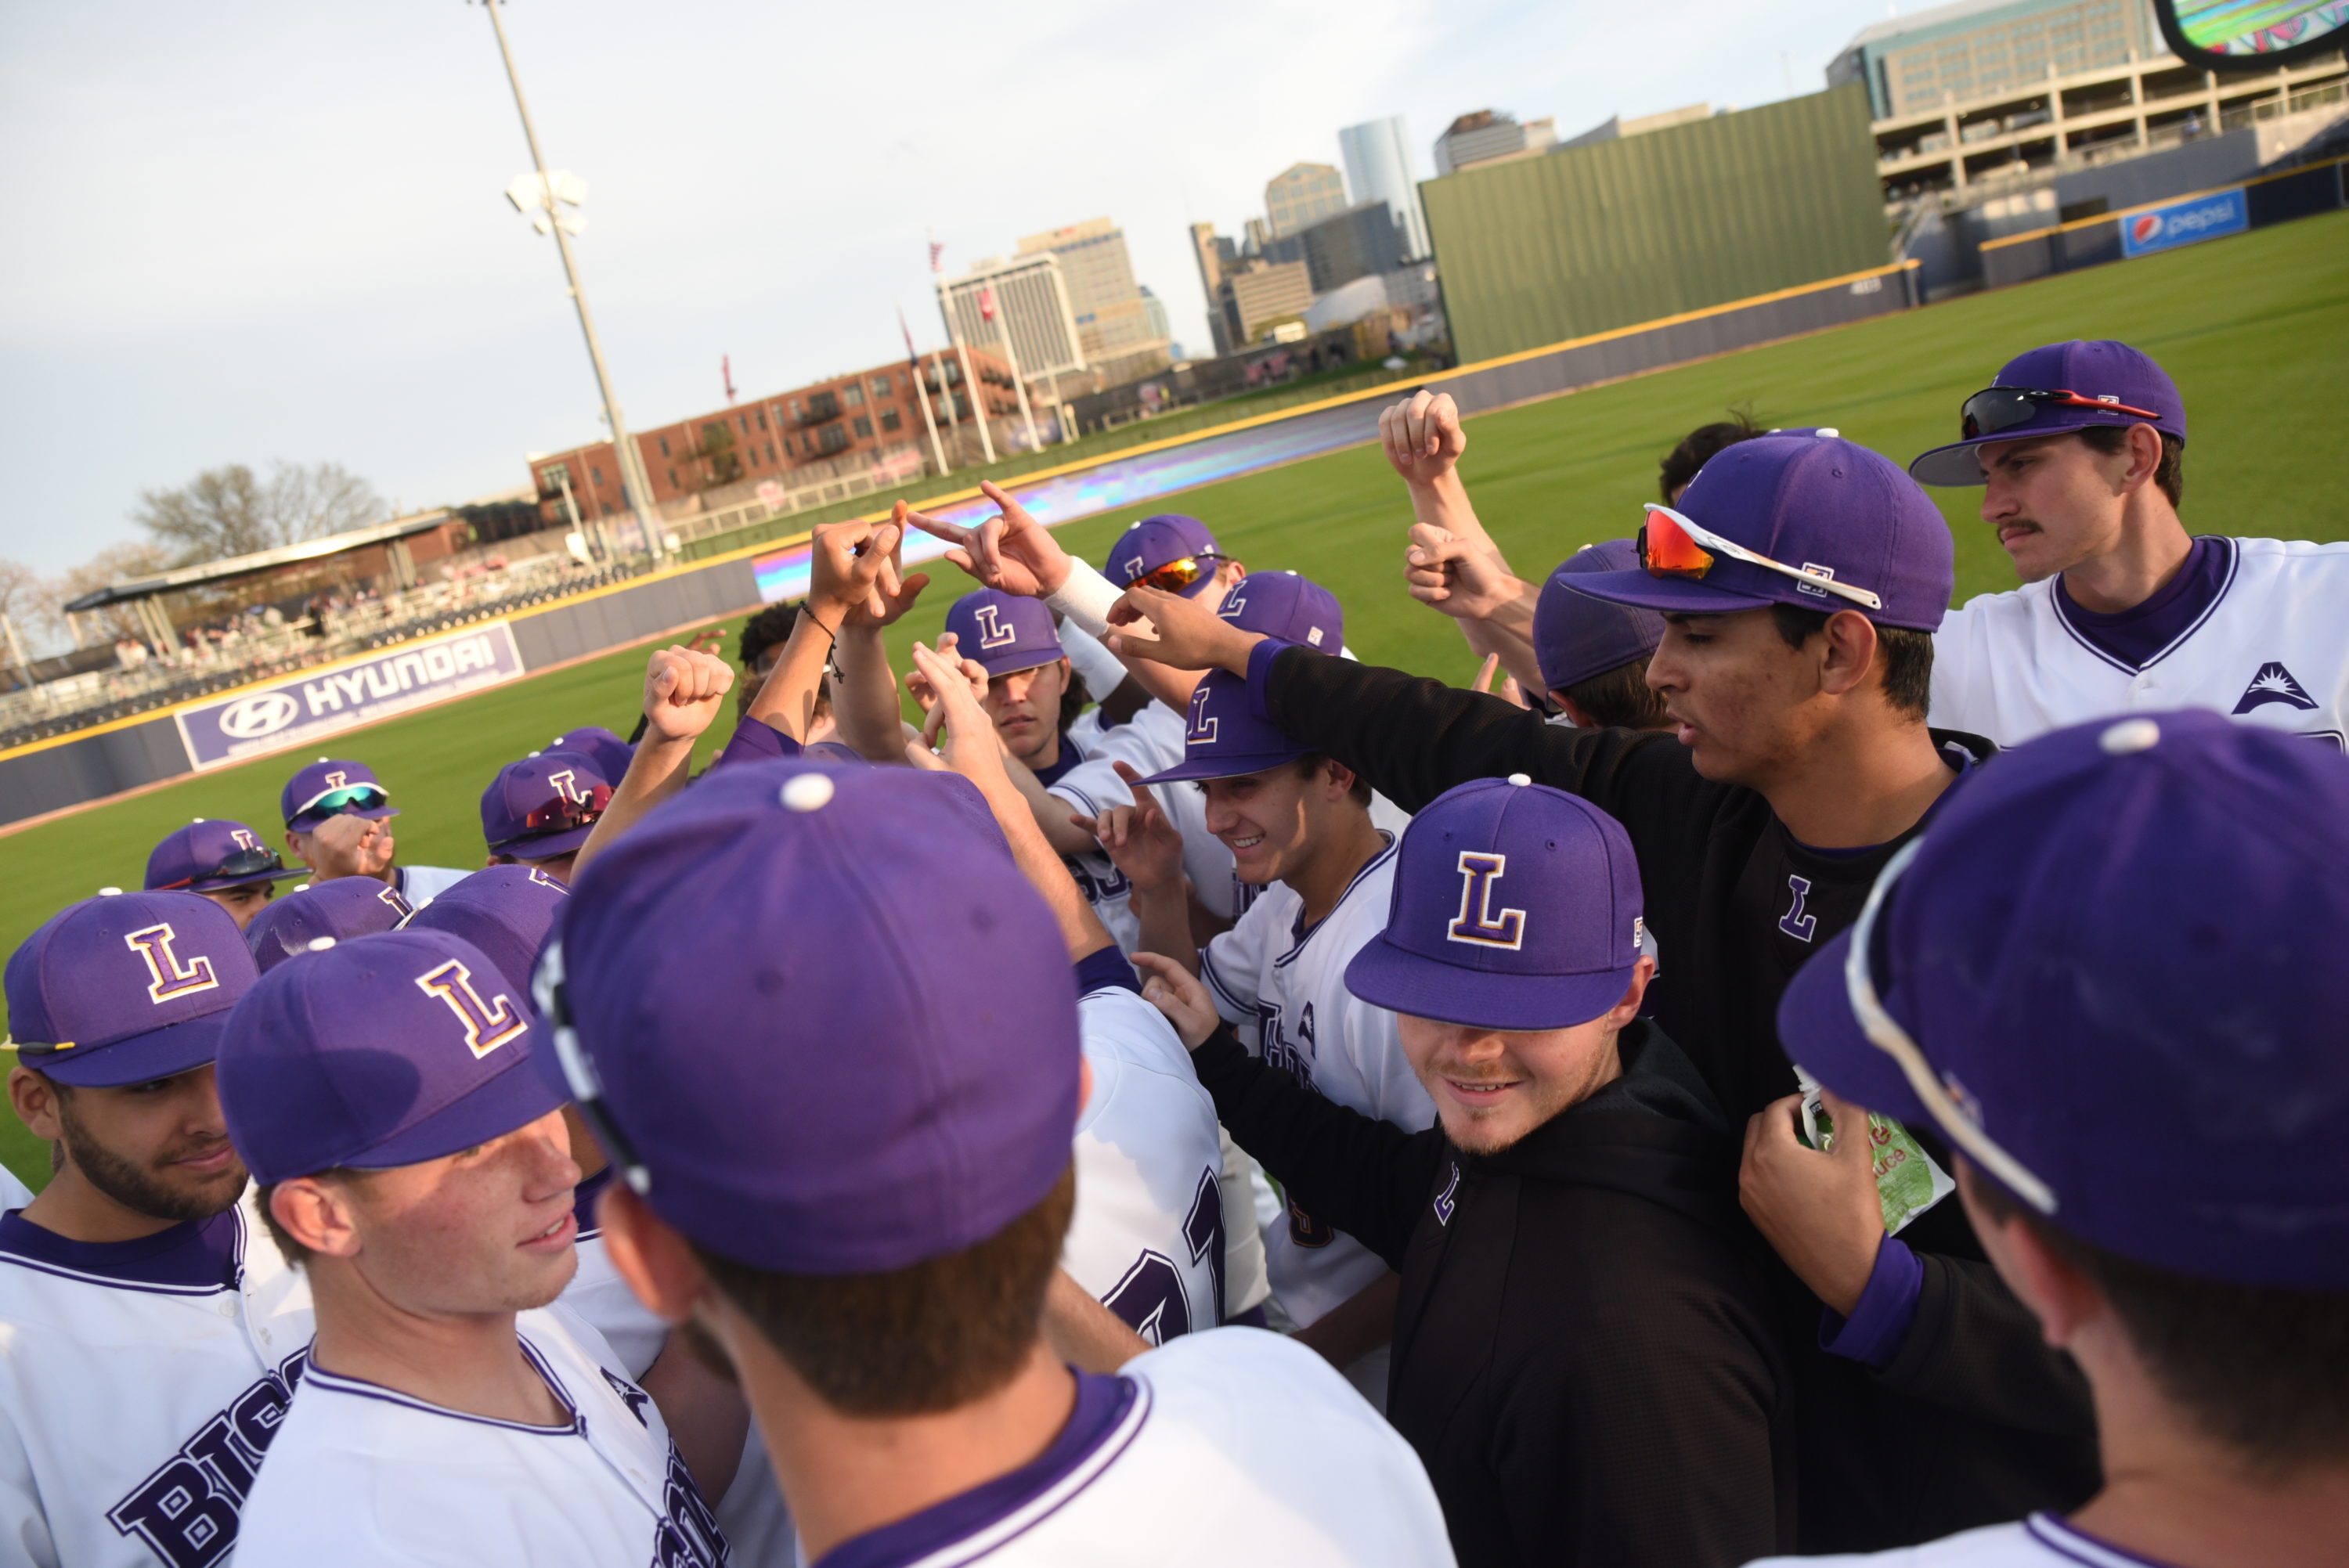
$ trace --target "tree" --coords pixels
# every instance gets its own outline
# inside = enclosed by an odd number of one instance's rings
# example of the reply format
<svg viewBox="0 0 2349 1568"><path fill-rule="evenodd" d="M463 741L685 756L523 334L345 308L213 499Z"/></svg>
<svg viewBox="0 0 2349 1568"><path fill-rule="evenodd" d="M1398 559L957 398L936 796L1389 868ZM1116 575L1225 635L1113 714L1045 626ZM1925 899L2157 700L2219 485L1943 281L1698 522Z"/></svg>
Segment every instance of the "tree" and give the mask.
<svg viewBox="0 0 2349 1568"><path fill-rule="evenodd" d="M88 562L68 569L61 577L43 584L38 604L46 645L63 647L69 641L62 605L84 594L119 582L150 576L172 565L172 553L158 542L133 540L104 548ZM144 640L150 634L129 607L117 604L91 614L85 628L85 639L108 642L125 635Z"/></svg>
<svg viewBox="0 0 2349 1568"><path fill-rule="evenodd" d="M361 527L384 516L384 503L367 482L332 461L305 465L278 462L265 482L243 463L205 470L179 489L145 491L131 516L185 565L265 551Z"/></svg>

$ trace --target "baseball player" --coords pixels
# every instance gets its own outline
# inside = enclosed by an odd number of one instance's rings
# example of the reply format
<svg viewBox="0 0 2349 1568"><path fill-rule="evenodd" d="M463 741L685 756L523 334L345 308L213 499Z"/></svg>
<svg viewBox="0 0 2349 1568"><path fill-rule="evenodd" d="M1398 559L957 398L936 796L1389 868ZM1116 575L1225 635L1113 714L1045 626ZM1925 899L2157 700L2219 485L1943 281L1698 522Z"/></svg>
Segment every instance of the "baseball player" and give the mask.
<svg viewBox="0 0 2349 1568"><path fill-rule="evenodd" d="M1247 682L1214 670L1194 690L1185 763L1135 783L1201 790L1208 826L1233 851L1237 877L1267 889L1234 926L1200 948L1189 942L1181 892L1180 844L1154 805L1139 809L1124 839L1111 849L1133 883L1145 947L1180 961L1206 981L1223 1016L1247 1029L1256 1053L1333 1101L1413 1133L1432 1125L1435 1110L1399 1047L1394 1013L1360 1001L1344 985L1346 965L1385 924L1396 839L1371 820L1369 787L1331 759L1312 754L1248 712ZM1377 1256L1290 1201L1265 1241L1273 1301L1287 1318L1304 1331L1366 1291L1385 1288L1391 1273ZM1387 1371L1382 1349L1392 1303L1379 1295L1311 1338L1372 1400L1382 1400Z"/></svg>
<svg viewBox="0 0 2349 1568"><path fill-rule="evenodd" d="M2095 1391L2106 1481L2086 1503L1850 1563L1933 1568L2196 1567L2349 1563L2349 1064L2337 1044L2349 973L2329 958L2349 936L2349 762L2273 730L2187 709L2109 718L2056 731L2010 752L1959 793L1880 877L1857 925L1825 946L1787 989L1777 1016L1787 1047L1834 1096L1836 1125L1857 1124L1860 1107L1939 1131L1959 1153L1959 1192L1995 1265L2046 1339L2074 1357ZM1821 1163L1868 1164L1838 1133Z"/></svg>
<svg viewBox="0 0 2349 1568"><path fill-rule="evenodd" d="M1533 615L1530 641L1543 686L1567 723L1584 728L1662 729L1669 727L1663 697L1646 683L1650 661L1664 634L1664 618L1651 610L1595 599L1574 589L1576 577L1634 569L1640 564L1637 542L1625 538L1586 546L1560 564L1542 586Z"/></svg>
<svg viewBox="0 0 2349 1568"><path fill-rule="evenodd" d="M956 638L956 654L977 663L988 676L984 706L1005 750L1028 775L1019 783L1035 815L1067 820L1069 797L1052 799L1048 791L1087 758L1069 732L1083 697L1059 641L1050 611L1041 602L981 587L956 601L946 617L946 632ZM1122 949L1131 949L1137 933L1126 879L1096 843L1079 834L1085 847L1063 858L1095 915Z"/></svg>
<svg viewBox="0 0 2349 1568"><path fill-rule="evenodd" d="M1224 1160L1215 1113L1173 1028L1143 998L1136 976L1059 856L1045 841L1006 767L991 718L947 660L916 643L914 657L945 706L950 762L983 794L1017 863L1059 919L1075 969L1083 1061L1082 1102L1073 1144L1079 1202L1062 1248L1062 1268L1152 1346L1221 1324L1238 1304L1227 1299L1225 1212L1220 1181Z"/></svg>
<svg viewBox="0 0 2349 1568"><path fill-rule="evenodd" d="M280 793L288 850L309 869L315 882L352 875L367 875L396 888L411 905L420 906L468 872L450 868L395 865L396 841L388 820L399 810L389 803L388 790L364 763L322 757L295 772Z"/></svg>
<svg viewBox="0 0 2349 1568"><path fill-rule="evenodd" d="M2033 349L2002 367L1995 385L1965 400L1960 441L1922 454L1909 467L1915 478L1936 486L1983 486L1982 511L2025 583L2019 590L1977 597L1950 614L1935 637L1931 719L2010 746L2062 725L2127 710L2203 707L2247 722L2343 747L2349 718L2349 544L2189 535L2179 519L2187 416L2176 386L2149 356L2120 342L2075 340Z"/></svg>
<svg viewBox="0 0 2349 1568"><path fill-rule="evenodd" d="M1075 1200L1068 1140L1081 1115L1081 1027L1063 930L1002 851L936 807L936 786L906 771L809 769L767 765L717 773L619 840L585 872L538 979L573 1091L624 1172L602 1202L614 1256L647 1305L717 1341L741 1377L811 1562L1163 1563L1172 1552L1220 1563L1448 1563L1443 1522L1408 1448L1307 1350L1251 1328L1198 1330L1136 1356L1115 1373L1073 1370L1042 1339L1045 1301Z"/></svg>
<svg viewBox="0 0 2349 1568"><path fill-rule="evenodd" d="M240 1511L303 1367L312 1333L308 1286L265 1239L214 1089L213 1055L229 1008L256 979L252 960L232 918L215 903L190 893L140 892L87 899L45 923L9 959L5 981L16 1055L7 1083L16 1115L55 1150L56 1171L39 1197L0 1218L0 1559L47 1568L202 1568L224 1562L236 1540Z"/></svg>
<svg viewBox="0 0 2349 1568"><path fill-rule="evenodd" d="M245 931L246 941L261 974L321 943L334 943L394 928L414 912L396 888L365 877L349 877L300 886L291 894L268 905Z"/></svg>
<svg viewBox="0 0 2349 1568"><path fill-rule="evenodd" d="M561 881L568 881L576 854L612 798L613 788L596 764L585 754L549 750L505 765L481 796L481 811L490 865L519 863Z"/></svg>
<svg viewBox="0 0 2349 1568"><path fill-rule="evenodd" d="M253 1171L273 1233L311 1282L318 1329L310 1366L247 1500L237 1559L242 1568L429 1562L718 1565L729 1561L725 1542L659 1409L591 1326L554 1302L575 1271L573 1190L579 1178L560 1113L564 1089L539 1052L541 1026L480 948L440 931L406 930L366 937L279 965L248 992L221 1033L219 1082L231 1136Z"/></svg>
<svg viewBox="0 0 2349 1568"><path fill-rule="evenodd" d="M304 873L286 869L277 852L264 845L256 832L242 822L198 818L162 839L150 855L143 884L148 891L187 891L207 897L229 912L241 931L248 929L274 896L276 882Z"/></svg>

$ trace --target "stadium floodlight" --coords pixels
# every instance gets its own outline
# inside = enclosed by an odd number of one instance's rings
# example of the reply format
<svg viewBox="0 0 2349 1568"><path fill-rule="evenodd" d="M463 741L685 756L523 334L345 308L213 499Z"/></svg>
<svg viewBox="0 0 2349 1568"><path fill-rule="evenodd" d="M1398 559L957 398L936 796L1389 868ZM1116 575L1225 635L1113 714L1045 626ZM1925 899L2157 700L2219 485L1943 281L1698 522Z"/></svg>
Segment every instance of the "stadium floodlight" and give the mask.
<svg viewBox="0 0 2349 1568"><path fill-rule="evenodd" d="M666 531L651 499L653 493L639 454L627 434L597 336L570 241L585 231L585 214L573 211L586 200L586 181L567 170L549 170L531 119L499 12L502 0L481 0L489 15L533 160L533 170L513 181L504 193L516 211L530 213L533 230L554 238L605 407L605 416L615 447L616 462L626 502L635 518L647 552L657 565L663 560Z"/></svg>

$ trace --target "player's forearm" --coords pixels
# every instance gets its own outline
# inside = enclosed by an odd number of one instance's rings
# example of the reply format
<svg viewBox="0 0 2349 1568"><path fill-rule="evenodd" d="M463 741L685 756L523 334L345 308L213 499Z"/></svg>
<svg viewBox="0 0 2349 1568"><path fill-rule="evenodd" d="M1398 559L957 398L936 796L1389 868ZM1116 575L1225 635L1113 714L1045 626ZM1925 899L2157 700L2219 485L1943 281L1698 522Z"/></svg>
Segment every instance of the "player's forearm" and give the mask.
<svg viewBox="0 0 2349 1568"><path fill-rule="evenodd" d="M1199 949L1193 938L1188 886L1178 870L1168 882L1147 887L1138 882L1133 882L1129 905L1138 919L1138 950L1157 954L1180 963L1195 975L1200 973Z"/></svg>
<svg viewBox="0 0 2349 1568"><path fill-rule="evenodd" d="M689 774L695 738L669 738L650 731L636 746L628 769L574 861L573 875L574 879L647 812L681 789Z"/></svg>
<svg viewBox="0 0 2349 1568"><path fill-rule="evenodd" d="M1076 885L1059 852L1048 842L1029 804L1009 780L1026 770L1021 769L978 785L1009 843L1016 864L1052 911L1073 961L1112 944L1109 934Z"/></svg>
<svg viewBox="0 0 2349 1568"><path fill-rule="evenodd" d="M804 744L806 739L842 614L841 607L828 603L820 606L812 599L802 608L782 653L746 714Z"/></svg>
<svg viewBox="0 0 2349 1568"><path fill-rule="evenodd" d="M1475 511L1456 469L1436 480L1423 483L1407 483L1415 521L1445 530L1457 538L1473 543L1505 571L1512 570Z"/></svg>
<svg viewBox="0 0 2349 1568"><path fill-rule="evenodd" d="M881 628L868 622L845 626L840 632L833 663L840 675L833 686L833 717L841 739L868 761L885 764L903 763L905 744L898 686L888 662Z"/></svg>
<svg viewBox="0 0 2349 1568"><path fill-rule="evenodd" d="M1043 1324L1047 1345L1058 1357L1081 1370L1098 1375L1114 1374L1127 1362L1151 1348L1132 1328L1092 1296L1064 1270L1056 1270L1048 1287Z"/></svg>
<svg viewBox="0 0 2349 1568"><path fill-rule="evenodd" d="M1058 855L1071 856L1095 851L1099 846L1092 833L1071 820L1076 810L1064 799L1050 793L1025 765L1007 756L1004 767L1010 785L1018 792L1031 823Z"/></svg>

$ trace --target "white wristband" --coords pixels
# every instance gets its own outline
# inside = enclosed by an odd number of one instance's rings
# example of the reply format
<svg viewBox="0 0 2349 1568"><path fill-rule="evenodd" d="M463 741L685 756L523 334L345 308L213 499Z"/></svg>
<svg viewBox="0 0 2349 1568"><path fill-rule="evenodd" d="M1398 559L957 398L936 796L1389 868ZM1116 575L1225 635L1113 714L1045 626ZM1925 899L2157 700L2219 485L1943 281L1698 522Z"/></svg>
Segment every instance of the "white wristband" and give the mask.
<svg viewBox="0 0 2349 1568"><path fill-rule="evenodd" d="M1047 605L1097 638L1109 631L1108 612L1122 596L1122 593L1088 562L1072 557L1070 573L1060 588L1044 598Z"/></svg>
<svg viewBox="0 0 2349 1568"><path fill-rule="evenodd" d="M1059 640L1076 672L1083 678L1087 689L1098 702L1127 678L1127 670L1122 661L1072 618L1063 617L1058 631Z"/></svg>

